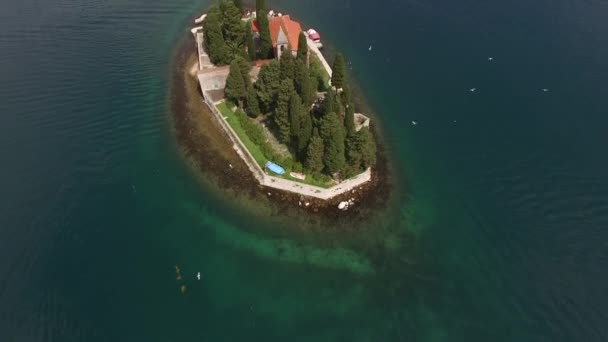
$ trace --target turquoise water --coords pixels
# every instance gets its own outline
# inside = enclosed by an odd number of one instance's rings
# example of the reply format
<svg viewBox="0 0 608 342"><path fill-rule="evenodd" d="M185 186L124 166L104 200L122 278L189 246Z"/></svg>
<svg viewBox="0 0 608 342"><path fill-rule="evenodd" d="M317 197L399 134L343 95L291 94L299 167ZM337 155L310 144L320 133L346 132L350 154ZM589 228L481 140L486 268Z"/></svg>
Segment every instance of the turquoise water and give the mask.
<svg viewBox="0 0 608 342"><path fill-rule="evenodd" d="M362 1L266 1L320 31L324 40L345 55L386 140L386 146L400 180L387 210L369 223L352 222L350 230L316 224L308 231L300 220L270 217L272 210L254 216L199 181L182 158L172 130L168 102L171 56L177 40L185 35L191 18L208 5L198 1L24 1L3 5L0 14L0 150L2 154L0 210L0 335L3 341L507 341L603 341L607 339L608 279L604 274L608 263L608 159L606 155L608 44L607 3L600 1L568 1L454 2L442 0L367 3ZM181 269L182 280L176 280L175 265Z"/></svg>

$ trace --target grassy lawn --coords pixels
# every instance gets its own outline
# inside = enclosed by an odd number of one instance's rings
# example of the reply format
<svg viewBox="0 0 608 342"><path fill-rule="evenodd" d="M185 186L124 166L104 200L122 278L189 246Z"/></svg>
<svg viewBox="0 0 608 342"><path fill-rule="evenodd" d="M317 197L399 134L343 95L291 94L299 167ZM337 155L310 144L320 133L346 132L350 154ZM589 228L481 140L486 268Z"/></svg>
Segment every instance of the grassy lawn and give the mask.
<svg viewBox="0 0 608 342"><path fill-rule="evenodd" d="M289 172L291 172L290 168L285 168L286 172L285 174L281 175L272 175L279 178L283 178L288 180L293 181L300 183L311 185L323 188L328 188L331 186L326 185L324 181L313 178L310 174L304 173L306 177L304 180L299 179L289 176Z"/></svg>
<svg viewBox="0 0 608 342"><path fill-rule="evenodd" d="M266 158L259 146L252 141L247 134L242 126L235 113L231 110L226 102L222 102L216 106L220 113L225 117L227 122L231 127L262 169L264 169L266 162L270 159ZM325 185L325 181L314 178L309 174L305 174L307 179L301 180L290 176L289 173L293 171L290 167L281 166L285 169L285 174L282 175L272 174L273 176L305 184L317 186L323 188L328 188L329 186Z"/></svg>
<svg viewBox="0 0 608 342"><path fill-rule="evenodd" d="M220 112L226 119L228 123L243 143L259 165L260 165L263 169L267 160L258 146L251 141L245 132L235 114L228 106L225 102L224 102L216 106Z"/></svg>

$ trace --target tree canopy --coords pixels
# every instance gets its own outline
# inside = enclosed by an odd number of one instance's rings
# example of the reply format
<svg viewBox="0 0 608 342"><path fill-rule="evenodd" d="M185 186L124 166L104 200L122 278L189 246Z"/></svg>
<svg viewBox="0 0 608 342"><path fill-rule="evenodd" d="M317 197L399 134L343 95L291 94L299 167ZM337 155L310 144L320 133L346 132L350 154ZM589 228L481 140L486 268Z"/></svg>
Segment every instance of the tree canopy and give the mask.
<svg viewBox="0 0 608 342"><path fill-rule="evenodd" d="M210 6L206 17L203 23L203 28L205 47L211 62L217 65L223 65L230 64L235 56L245 56L245 45L247 37L247 32L245 23L241 21L241 12L232 0L221 0L218 5Z"/></svg>
<svg viewBox="0 0 608 342"><path fill-rule="evenodd" d="M261 113L259 106L259 103L256 92L254 88L255 87L250 87L247 95L246 104L247 106L246 111L247 109L247 114L251 117L256 117L260 115Z"/></svg>
<svg viewBox="0 0 608 342"><path fill-rule="evenodd" d="M209 56L211 62L215 64L226 64L227 54L227 47L222 32L220 12L218 6L211 6L205 19L203 25L203 29L205 49Z"/></svg>
<svg viewBox="0 0 608 342"><path fill-rule="evenodd" d="M289 108L291 98L295 90L291 79L283 79L280 84L277 97L277 103L273 117L276 125L279 131L279 141L286 143L290 142L291 131L290 131Z"/></svg>
<svg viewBox="0 0 608 342"><path fill-rule="evenodd" d="M246 25L246 32L245 36L247 49L247 53L250 61L255 61L257 57L257 52L255 47L255 43L253 37L252 29L250 24Z"/></svg>
<svg viewBox="0 0 608 342"><path fill-rule="evenodd" d="M323 155L325 150L323 140L319 135L317 128L315 128L312 136L309 143L306 156L305 166L310 170L315 173L321 172L324 166L323 161Z"/></svg>
<svg viewBox="0 0 608 342"><path fill-rule="evenodd" d="M296 90L302 99L303 104L308 108L314 101L316 97L316 92L313 87L308 67L304 61L296 60L295 73L295 82Z"/></svg>
<svg viewBox="0 0 608 342"><path fill-rule="evenodd" d="M267 13L264 9L258 9L256 16L260 37L259 42L259 55L261 59L268 59L273 57L273 51L269 28L269 23Z"/></svg>
<svg viewBox="0 0 608 342"><path fill-rule="evenodd" d="M345 143L344 130L336 114L332 112L326 115L321 119L320 126L320 135L324 142L325 150L324 149L323 162L325 167L329 174L333 174L341 170L345 164Z"/></svg>
<svg viewBox="0 0 608 342"><path fill-rule="evenodd" d="M264 10L264 11L266 10L265 5L265 1L263 0L256 0L256 9L257 11Z"/></svg>
<svg viewBox="0 0 608 342"><path fill-rule="evenodd" d="M308 52L307 38L303 32L300 32L298 39L298 43L297 58L302 61L306 61Z"/></svg>
<svg viewBox="0 0 608 342"><path fill-rule="evenodd" d="M230 100L237 102L240 104L247 95L247 90L241 71L239 64L238 59L234 59L230 65L230 70L228 76L226 80L225 91L226 97Z"/></svg>
<svg viewBox="0 0 608 342"><path fill-rule="evenodd" d="M343 88L345 83L345 65L344 60L342 54L338 53L335 58L332 68L332 77L331 81L333 86L337 89Z"/></svg>
<svg viewBox="0 0 608 342"><path fill-rule="evenodd" d="M281 79L280 76L280 67L278 62L274 61L262 66L258 75L258 79L255 86L261 106L261 110L266 113L271 112L274 108Z"/></svg>
<svg viewBox="0 0 608 342"><path fill-rule="evenodd" d="M356 132L347 139L347 156L349 165L357 170L363 170L375 164L376 160L376 146L369 130L367 127L363 127L358 131Z"/></svg>

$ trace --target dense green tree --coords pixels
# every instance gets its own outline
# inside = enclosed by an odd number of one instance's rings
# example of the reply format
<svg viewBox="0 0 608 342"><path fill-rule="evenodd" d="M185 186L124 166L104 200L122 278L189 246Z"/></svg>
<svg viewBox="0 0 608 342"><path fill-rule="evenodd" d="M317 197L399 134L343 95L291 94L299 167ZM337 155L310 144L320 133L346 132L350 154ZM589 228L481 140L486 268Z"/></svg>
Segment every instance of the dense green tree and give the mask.
<svg viewBox="0 0 608 342"><path fill-rule="evenodd" d="M291 133L292 140L295 144L297 149L299 139L303 108L302 104L301 99L298 94L294 91L291 96L289 107L290 135Z"/></svg>
<svg viewBox="0 0 608 342"><path fill-rule="evenodd" d="M224 37L226 41L238 41L243 38L244 32L244 27L241 20L241 12L232 0L221 0L220 3L221 20L222 24L222 30Z"/></svg>
<svg viewBox="0 0 608 342"><path fill-rule="evenodd" d="M320 134L323 139L325 148L323 156L323 162L326 169L331 175L343 168L345 164L345 140L343 127L339 120L338 116L334 112L326 114L321 120L320 125Z"/></svg>
<svg viewBox="0 0 608 342"><path fill-rule="evenodd" d="M318 173L321 172L324 166L323 161L324 148L324 144L323 140L319 135L317 128L315 128L312 136L309 143L306 156L305 165L308 169L314 173Z"/></svg>
<svg viewBox="0 0 608 342"><path fill-rule="evenodd" d="M242 0L233 0L234 4L239 10L242 14L244 8Z"/></svg>
<svg viewBox="0 0 608 342"><path fill-rule="evenodd" d="M259 45L259 55L261 59L268 59L273 58L273 51L269 28L269 23L267 14L265 10L258 10L256 15L259 32L260 36Z"/></svg>
<svg viewBox="0 0 608 342"><path fill-rule="evenodd" d="M245 85L237 59L235 59L230 65L230 70L227 79L226 78L225 93L226 97L230 100L236 102L241 106L242 105L242 101L247 95L247 89Z"/></svg>
<svg viewBox="0 0 608 342"><path fill-rule="evenodd" d="M245 26L241 20L241 13L232 0L221 0L220 5L222 28L223 36L230 54L228 57L230 60L237 55L241 55L244 53L245 33Z"/></svg>
<svg viewBox="0 0 608 342"><path fill-rule="evenodd" d="M265 5L265 1L263 0L256 0L256 10L258 11L262 10L266 11Z"/></svg>
<svg viewBox="0 0 608 342"><path fill-rule="evenodd" d="M280 67L277 61L271 61L271 62L262 66L258 75L258 79L255 84L255 88L261 105L261 110L265 113L273 111L275 106L276 98L281 79L280 76Z"/></svg>
<svg viewBox="0 0 608 342"><path fill-rule="evenodd" d="M347 136L350 136L355 133L354 113L355 109L353 104L352 103L348 103L345 108L344 125L346 132Z"/></svg>
<svg viewBox="0 0 608 342"><path fill-rule="evenodd" d="M252 86L251 81L250 73L251 69L251 63L249 63L246 59L241 56L236 56L234 59L238 65L245 85L246 89L248 89Z"/></svg>
<svg viewBox="0 0 608 342"><path fill-rule="evenodd" d="M246 28L246 32L245 36L247 49L248 56L250 61L254 61L257 59L257 55L252 31L251 26L248 22Z"/></svg>
<svg viewBox="0 0 608 342"><path fill-rule="evenodd" d="M342 92L340 94L341 102L344 104L348 104L352 102L352 94L349 86L345 83L342 88Z"/></svg>
<svg viewBox="0 0 608 342"><path fill-rule="evenodd" d="M306 108L310 107L314 101L316 97L316 92L311 83L311 79L310 77L309 70L304 61L296 60L295 77L295 84L296 90L300 96Z"/></svg>
<svg viewBox="0 0 608 342"><path fill-rule="evenodd" d="M223 35L221 25L221 15L218 6L210 6L203 24L203 29L205 49L207 52L211 62L214 64L222 65L226 64L227 56L227 47Z"/></svg>
<svg viewBox="0 0 608 342"><path fill-rule="evenodd" d="M277 104L274 113L273 118L279 132L279 140L284 143L290 143L290 131L289 108L290 102L292 95L295 92L292 79L283 79L280 84L277 97Z"/></svg>
<svg viewBox="0 0 608 342"><path fill-rule="evenodd" d="M331 81L333 86L337 89L343 88L345 83L345 65L344 60L342 54L338 53L335 58L332 68L332 77Z"/></svg>
<svg viewBox="0 0 608 342"><path fill-rule="evenodd" d="M287 79L285 78L293 79L295 78L296 66L296 61L291 53L288 48L281 54L280 61L281 79Z"/></svg>
<svg viewBox="0 0 608 342"><path fill-rule="evenodd" d="M300 118L300 126L298 139L296 148L299 155L303 157L303 156L310 141L313 127L311 115L309 111L306 107L302 106L302 112Z"/></svg>
<svg viewBox="0 0 608 342"><path fill-rule="evenodd" d="M335 113L339 111L339 110L336 99L336 95L334 90L330 88L327 91L324 98L322 108L322 113L324 117L330 113Z"/></svg>
<svg viewBox="0 0 608 342"><path fill-rule="evenodd" d="M304 33L300 32L298 39L298 43L297 58L298 59L302 61L307 61L308 47L307 43L307 39Z"/></svg>
<svg viewBox="0 0 608 342"><path fill-rule="evenodd" d="M256 117L260 115L261 113L257 96L255 89L252 87L250 87L247 95L246 104L246 110L247 114L251 117Z"/></svg>
<svg viewBox="0 0 608 342"><path fill-rule="evenodd" d="M363 127L352 135L347 140L347 150L346 152L349 166L355 170L360 171L374 165L376 161L376 145L371 133L367 127Z"/></svg>

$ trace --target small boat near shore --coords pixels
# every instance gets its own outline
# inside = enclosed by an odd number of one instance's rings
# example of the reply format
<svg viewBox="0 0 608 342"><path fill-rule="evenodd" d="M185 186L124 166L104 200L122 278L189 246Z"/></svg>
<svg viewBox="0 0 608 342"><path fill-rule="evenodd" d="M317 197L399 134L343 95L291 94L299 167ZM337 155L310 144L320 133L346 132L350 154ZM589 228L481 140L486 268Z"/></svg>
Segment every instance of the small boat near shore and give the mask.
<svg viewBox="0 0 608 342"><path fill-rule="evenodd" d="M306 32L308 38L312 40L319 49L323 47L323 45L321 41L320 35L316 30L311 28L307 31Z"/></svg>
<svg viewBox="0 0 608 342"><path fill-rule="evenodd" d="M266 169L267 169L274 173L279 175L283 175L285 172L284 168L272 162L268 161L265 165Z"/></svg>
<svg viewBox="0 0 608 342"><path fill-rule="evenodd" d="M296 172L290 172L290 176L293 178L299 179L301 180L305 180L306 177L307 176L302 173Z"/></svg>

